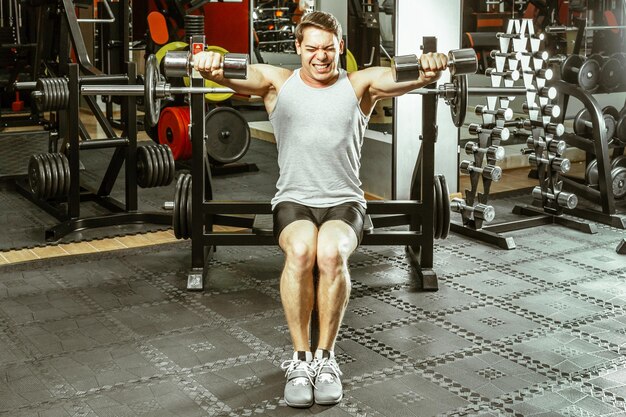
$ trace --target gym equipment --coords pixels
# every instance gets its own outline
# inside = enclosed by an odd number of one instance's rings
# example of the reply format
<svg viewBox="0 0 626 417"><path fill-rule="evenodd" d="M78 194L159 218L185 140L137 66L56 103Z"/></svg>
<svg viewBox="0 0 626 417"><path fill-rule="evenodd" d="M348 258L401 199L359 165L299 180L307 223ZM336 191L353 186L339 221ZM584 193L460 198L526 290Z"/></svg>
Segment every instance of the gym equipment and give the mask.
<svg viewBox="0 0 626 417"><path fill-rule="evenodd" d="M497 71L496 72L495 68L487 68L485 72L486 77L487 76L494 77L503 77L503 78L508 80L515 81L519 80L520 76L519 70Z"/></svg>
<svg viewBox="0 0 626 417"><path fill-rule="evenodd" d="M510 134L510 130L505 127L494 127L490 129L483 128L480 124L473 123L468 126L468 130L470 134L474 135L485 134L489 135L490 138L505 141L509 140Z"/></svg>
<svg viewBox="0 0 626 417"><path fill-rule="evenodd" d="M183 174L178 177L175 189L175 194L173 206L174 211L172 221L175 237L178 239L188 239L192 237L192 182L192 178L191 174Z"/></svg>
<svg viewBox="0 0 626 417"><path fill-rule="evenodd" d="M208 113L205 119L205 132L206 130L205 143L207 153L211 161L216 164L227 164L236 162L244 156L250 146L251 136L249 126L247 122L237 110L225 107L218 107Z"/></svg>
<svg viewBox="0 0 626 417"><path fill-rule="evenodd" d="M468 205L463 199L459 198L453 198L451 202L451 210L458 213L465 213L469 217L474 220L478 219L487 223L491 222L495 217L495 210L493 206L480 203L473 206Z"/></svg>
<svg viewBox="0 0 626 417"><path fill-rule="evenodd" d="M535 186L532 191L532 197L536 200L542 200L545 198L555 201L558 205L562 207L566 207L569 209L574 209L578 203L578 199L576 195L568 192L563 191L559 191L555 194L542 191L541 187Z"/></svg>
<svg viewBox="0 0 626 417"><path fill-rule="evenodd" d="M611 92L619 89L623 81L624 76L623 72L625 69L624 67L617 57L607 57L597 54L595 54L588 57L587 60L591 60L596 62L600 68L599 86L606 92Z"/></svg>
<svg viewBox="0 0 626 417"><path fill-rule="evenodd" d="M592 133L593 125L590 118L588 109L584 108L579 111L575 117L573 125L574 131L578 136L587 137ZM616 122L614 117L610 110L606 111L603 111L603 118L605 127L604 131L607 139L613 138L616 130Z"/></svg>
<svg viewBox="0 0 626 417"><path fill-rule="evenodd" d="M476 153L482 153L486 155L488 160L492 160L497 161L503 160L505 155L505 149L501 146L490 146L487 148L480 148L476 143L472 142L467 142L464 147L465 153L468 155L472 155Z"/></svg>
<svg viewBox="0 0 626 417"><path fill-rule="evenodd" d="M422 70L420 60L415 54L410 55L396 56L392 58L391 63L392 74L395 82L400 82L413 81L418 79ZM447 65L452 76L456 75L476 73L478 68L478 64L475 51L470 48L453 50L448 53L448 63Z"/></svg>
<svg viewBox="0 0 626 417"><path fill-rule="evenodd" d="M626 197L626 156L622 155L613 159L610 168L610 182L612 193L615 199L621 199ZM593 187L597 187L599 183L598 162L596 158L590 162L585 171L585 179L587 184Z"/></svg>
<svg viewBox="0 0 626 417"><path fill-rule="evenodd" d="M556 104L549 104L541 106L533 105L529 106L526 101L522 106L523 111L528 115L531 110L534 111L540 112L545 115L556 118L560 117L561 111L560 107Z"/></svg>
<svg viewBox="0 0 626 417"><path fill-rule="evenodd" d="M475 114L478 115L490 114L494 116L499 120L503 120L507 121L513 119L513 110L509 108L502 108L494 110L490 110L484 105L476 105L475 108Z"/></svg>
<svg viewBox="0 0 626 417"><path fill-rule="evenodd" d="M566 142L562 140L552 139L546 139L540 138L536 139L531 136L527 137L527 146L530 148L534 148L547 149L549 152L560 155L564 153L567 147ZM522 152L524 155L527 151L523 148Z"/></svg>
<svg viewBox="0 0 626 417"><path fill-rule="evenodd" d="M497 182L501 179L502 173L501 167L494 165L488 164L481 168L476 166L474 161L462 160L459 167L461 172L468 175L473 172L480 173L483 177L495 182Z"/></svg>
<svg viewBox="0 0 626 417"><path fill-rule="evenodd" d="M166 77L182 77L191 75L193 67L193 55L187 51L168 51L165 56L163 62L164 72ZM225 53L223 62L221 66L224 71L224 77L231 79L246 79L247 75L247 68L249 59L247 54Z"/></svg>
<svg viewBox="0 0 626 417"><path fill-rule="evenodd" d="M172 107L166 107L161 111L158 125L158 137L160 143L168 146L171 150L175 161L190 159L192 153L188 130L190 122L190 114L188 106L174 106Z"/></svg>
<svg viewBox="0 0 626 417"><path fill-rule="evenodd" d="M152 144L143 146L137 148L137 184L143 188L151 188L169 185L173 181L175 174L175 163L173 153L168 145Z"/></svg>
<svg viewBox="0 0 626 417"><path fill-rule="evenodd" d="M591 92L595 91L599 87L600 73L600 65L594 60L585 60L581 55L569 55L561 65L561 75L563 80L570 83L578 85L585 90Z"/></svg>
<svg viewBox="0 0 626 417"><path fill-rule="evenodd" d="M433 235L435 239L443 239L447 238L450 228L450 213L451 209L449 195L449 191L444 175L436 175L434 179L434 202Z"/></svg>
<svg viewBox="0 0 626 417"><path fill-rule="evenodd" d="M70 179L70 175L69 162L66 156L60 153L44 153L32 155L29 160L28 171L28 182L32 195L40 199L46 199L63 197L69 195Z"/></svg>
<svg viewBox="0 0 626 417"><path fill-rule="evenodd" d="M560 157L552 156L548 158L543 158L539 157L535 154L531 154L528 159L530 164L534 166L538 166L542 164L548 165L552 170L563 174L569 172L571 168L571 164L569 159Z"/></svg>

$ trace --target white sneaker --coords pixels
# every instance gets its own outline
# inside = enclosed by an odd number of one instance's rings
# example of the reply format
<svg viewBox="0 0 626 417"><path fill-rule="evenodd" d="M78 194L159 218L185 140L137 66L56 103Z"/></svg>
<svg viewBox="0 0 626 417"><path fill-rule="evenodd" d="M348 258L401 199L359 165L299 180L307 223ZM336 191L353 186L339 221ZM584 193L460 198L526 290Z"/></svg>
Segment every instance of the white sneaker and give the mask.
<svg viewBox="0 0 626 417"><path fill-rule="evenodd" d="M314 391L315 403L321 405L331 405L339 403L343 396L343 390L340 378L342 374L335 359L334 353L327 350L323 350L317 349L313 363L316 376L314 384Z"/></svg>
<svg viewBox="0 0 626 417"><path fill-rule="evenodd" d="M284 398L287 405L296 408L307 408L312 406L314 402L313 389L313 379L316 375L312 365L312 352L294 351L293 359L285 361L281 364L281 369L286 370L287 380L284 391Z"/></svg>

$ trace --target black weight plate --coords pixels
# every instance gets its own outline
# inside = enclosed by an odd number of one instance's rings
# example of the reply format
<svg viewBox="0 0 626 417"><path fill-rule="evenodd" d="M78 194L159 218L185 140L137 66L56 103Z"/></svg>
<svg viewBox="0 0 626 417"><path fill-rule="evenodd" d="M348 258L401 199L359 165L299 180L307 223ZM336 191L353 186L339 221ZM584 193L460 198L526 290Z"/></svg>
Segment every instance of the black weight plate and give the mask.
<svg viewBox="0 0 626 417"><path fill-rule="evenodd" d="M625 115L621 117L617 123L615 137L617 137L622 144L626 144L626 113Z"/></svg>
<svg viewBox="0 0 626 417"><path fill-rule="evenodd" d="M59 158L62 163L63 166L65 186L63 192L63 196L68 196L70 192L71 184L71 179L72 181L71 175L70 166L68 158L63 154L59 152Z"/></svg>
<svg viewBox="0 0 626 417"><path fill-rule="evenodd" d="M626 195L626 167L619 167L611 171L611 176L613 195L615 199L623 199Z"/></svg>
<svg viewBox="0 0 626 417"><path fill-rule="evenodd" d="M151 163L151 159L145 146L138 146L137 149L136 159L137 161L137 183L139 187L143 188L147 188L149 184L148 179L149 171L152 169L150 165Z"/></svg>
<svg viewBox="0 0 626 417"><path fill-rule="evenodd" d="M169 185L170 165L169 160L163 145L155 145L155 149L158 156L163 164L163 174L160 181L160 186Z"/></svg>
<svg viewBox="0 0 626 417"><path fill-rule="evenodd" d="M236 109L225 107L218 107L208 113L205 119L205 132L206 136L205 143L208 155L214 161L220 164L226 164L235 162L245 155L250 145L250 130L247 122Z"/></svg>
<svg viewBox="0 0 626 417"><path fill-rule="evenodd" d="M595 60L586 60L581 66L577 75L578 81L578 85L585 90L591 92L595 91L599 87L600 75L601 71L600 66Z"/></svg>
<svg viewBox="0 0 626 417"><path fill-rule="evenodd" d="M595 159L590 162L585 171L585 178L587 185L594 186L598 185L599 177L597 164L597 160Z"/></svg>
<svg viewBox="0 0 626 417"><path fill-rule="evenodd" d="M57 191L55 195L57 197L64 196L65 188L65 172L62 161L59 157L60 153L51 153L50 155L54 161L56 165L57 171Z"/></svg>
<svg viewBox="0 0 626 417"><path fill-rule="evenodd" d="M577 84L578 74L575 70L581 67L584 62L584 58L582 56L573 54L568 56L562 64L561 69L562 79L568 83Z"/></svg>
<svg viewBox="0 0 626 417"><path fill-rule="evenodd" d="M44 169L45 175L44 173L43 190L42 198L47 199L51 196L52 182L52 173L50 165L48 159L44 156L47 154L39 154L40 161Z"/></svg>
<svg viewBox="0 0 626 417"><path fill-rule="evenodd" d="M189 198L187 191L189 183L191 179L191 175L186 173L183 181L181 193L180 208L180 223L181 235L183 239L189 239L189 232L187 229L187 202Z"/></svg>
<svg viewBox="0 0 626 417"><path fill-rule="evenodd" d="M150 188L153 187L154 180L155 174L155 162L151 151L150 146L144 146L145 157L146 163L146 188Z"/></svg>
<svg viewBox="0 0 626 417"><path fill-rule="evenodd" d="M161 165L157 153L154 147L155 145L146 146L148 154L151 159L152 163L152 173L149 179L149 184L150 183L149 187L152 188L158 186L158 179L162 172L162 162Z"/></svg>
<svg viewBox="0 0 626 417"><path fill-rule="evenodd" d="M449 195L449 191L446 180L444 175L439 175L439 180L440 180L443 198L442 212L443 216L442 230L441 239L446 239L449 233L450 229L450 220L451 208Z"/></svg>
<svg viewBox="0 0 626 417"><path fill-rule="evenodd" d="M573 125L574 131L577 135L581 136L585 136L589 133L590 129L585 125L585 122L589 121L589 113L587 109L581 109L575 117Z"/></svg>
<svg viewBox="0 0 626 417"><path fill-rule="evenodd" d="M161 154L157 147L160 145L149 145L148 148L153 160L154 168L154 173L153 178L152 187L157 187L161 186L163 179L165 175L165 162L162 158Z"/></svg>
<svg viewBox="0 0 626 417"><path fill-rule="evenodd" d="M443 214L442 212L443 202L441 184L437 175L434 178L434 199L433 203L434 209L433 226L435 239L440 239L442 235L443 225Z"/></svg>
<svg viewBox="0 0 626 417"><path fill-rule="evenodd" d="M613 58L609 58L601 67L600 84L605 91L610 92L614 91L618 89L622 83L624 77L623 73L624 69L620 62L618 60Z"/></svg>
<svg viewBox="0 0 626 417"><path fill-rule="evenodd" d="M602 114L607 115L607 114L613 116L613 117L616 121L619 117L619 111L613 106L604 106L606 107L602 108Z"/></svg>
<svg viewBox="0 0 626 417"><path fill-rule="evenodd" d="M43 177L45 173L39 161L38 155L34 154L29 158L28 171L28 177L31 194L38 199L42 197L42 185Z"/></svg>
<svg viewBox="0 0 626 417"><path fill-rule="evenodd" d="M49 198L55 198L59 189L58 185L58 181L59 175L56 163L51 154L47 153L43 155L47 162L47 164L50 168L51 173L50 180L50 191Z"/></svg>
<svg viewBox="0 0 626 417"><path fill-rule="evenodd" d="M178 179L175 187L174 206L174 212L172 218L174 233L177 240L182 238L181 234L180 223L180 209L181 199L182 185L186 175L180 175Z"/></svg>
<svg viewBox="0 0 626 417"><path fill-rule="evenodd" d="M193 229L192 218L192 200L193 202L192 193L192 179L190 175L190 178L187 189L187 200L186 209L187 211L186 215L187 225L187 229L188 237L191 238Z"/></svg>
<svg viewBox="0 0 626 417"><path fill-rule="evenodd" d="M175 176L175 169L176 169L174 156L170 147L166 145L163 145L163 151L169 164L169 168L168 177L167 181L165 185L169 185L174 180Z"/></svg>
<svg viewBox="0 0 626 417"><path fill-rule="evenodd" d="M453 83L455 87L456 93L455 99L450 104L450 109L453 122L456 127L462 127L465 119L468 98L467 85L467 75L458 75L453 78Z"/></svg>

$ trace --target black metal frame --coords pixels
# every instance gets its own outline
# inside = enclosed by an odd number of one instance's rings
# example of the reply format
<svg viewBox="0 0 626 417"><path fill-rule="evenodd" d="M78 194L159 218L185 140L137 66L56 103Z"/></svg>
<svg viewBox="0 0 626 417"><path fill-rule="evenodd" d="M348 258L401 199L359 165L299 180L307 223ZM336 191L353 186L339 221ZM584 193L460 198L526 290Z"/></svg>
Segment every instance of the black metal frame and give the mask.
<svg viewBox="0 0 626 417"><path fill-rule="evenodd" d="M21 194L58 219L60 223L46 230L45 237L46 241L56 241L68 234L86 229L141 223L172 225L172 216L168 213L138 212L137 181L136 163L137 147L137 123L136 100L134 96L127 96L122 98L121 115L122 137L118 137L106 117L97 105L95 97L80 95L80 84L92 82L103 82L136 84L136 71L135 64L131 62L124 63L127 73L123 75L109 75L103 74L91 64L80 30L74 8L71 0L63 0L65 19L61 26L59 72L68 78L69 96L69 107L58 112L59 118L59 138L63 140L62 150L66 153L70 167L70 191L66 200L45 201L33 198L26 180L17 181L17 189ZM116 148L98 190L92 190L80 184L80 150ZM80 106L81 98L85 100L97 121L107 135L105 139L92 139L80 121ZM80 218L80 204L86 201L94 201L111 212L110 214L85 218ZM125 174L125 203L121 202L109 196L124 163L126 165ZM129 23L128 0L124 0L119 9L120 13L116 18L121 20L119 27L123 32L122 39L128 39ZM70 45L75 49L78 64L69 64ZM80 71L88 74L81 76Z"/></svg>

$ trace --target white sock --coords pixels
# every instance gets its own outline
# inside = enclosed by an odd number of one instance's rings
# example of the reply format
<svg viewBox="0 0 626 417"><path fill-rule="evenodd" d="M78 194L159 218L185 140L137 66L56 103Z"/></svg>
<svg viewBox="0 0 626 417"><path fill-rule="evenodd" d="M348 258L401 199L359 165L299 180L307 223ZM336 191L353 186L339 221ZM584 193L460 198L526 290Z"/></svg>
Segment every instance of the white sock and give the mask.
<svg viewBox="0 0 626 417"><path fill-rule="evenodd" d="M322 359L323 357L324 350L318 348L315 353L315 358L318 359ZM334 351L326 350L326 352L328 352L330 356L329 358L332 359L335 357Z"/></svg>
<svg viewBox="0 0 626 417"><path fill-rule="evenodd" d="M302 353L304 353L306 362L311 362L313 358L313 356L312 352L308 351L301 352L297 351L294 351L293 358L293 360L303 360L301 354Z"/></svg>

